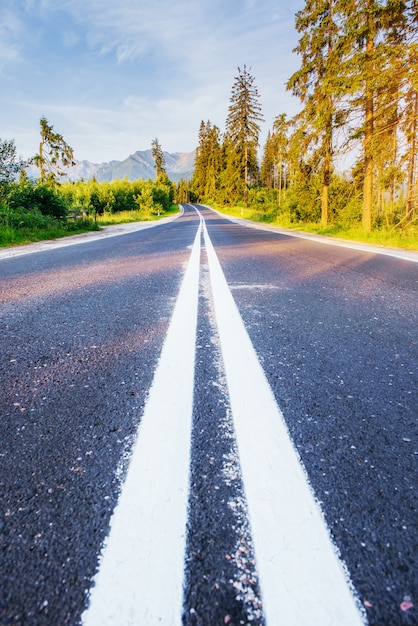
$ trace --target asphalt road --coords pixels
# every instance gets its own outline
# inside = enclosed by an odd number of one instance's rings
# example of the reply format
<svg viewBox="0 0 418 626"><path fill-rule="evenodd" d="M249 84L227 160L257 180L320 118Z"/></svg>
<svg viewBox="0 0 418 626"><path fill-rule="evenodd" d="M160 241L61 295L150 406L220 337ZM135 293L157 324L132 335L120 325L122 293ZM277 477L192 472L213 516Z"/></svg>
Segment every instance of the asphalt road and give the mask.
<svg viewBox="0 0 418 626"><path fill-rule="evenodd" d="M129 463L156 368L201 218L190 205L181 218L146 230L0 259L0 386L0 529L1 559L0 624L78 624L85 612L101 552ZM199 206L229 286L327 524L331 536L352 581L354 594L370 626L418 624L417 523L417 479L418 265L415 261L244 227ZM232 413L213 303L205 245L201 252L195 363L188 522L185 540L183 625L264 624L263 581L259 580ZM324 595L318 601L326 606L332 599ZM305 588L300 587L300 604L304 603Z"/></svg>

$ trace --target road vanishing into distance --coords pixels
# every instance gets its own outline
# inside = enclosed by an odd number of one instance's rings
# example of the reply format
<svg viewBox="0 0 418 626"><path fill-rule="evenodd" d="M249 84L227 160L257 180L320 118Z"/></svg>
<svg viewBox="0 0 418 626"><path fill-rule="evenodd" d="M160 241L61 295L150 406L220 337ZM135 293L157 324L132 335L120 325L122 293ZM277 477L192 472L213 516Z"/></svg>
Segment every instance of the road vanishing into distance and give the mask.
<svg viewBox="0 0 418 626"><path fill-rule="evenodd" d="M113 237L98 236L52 244L0 254L0 543L0 625L181 626L265 625L272 626L392 626L418 624L418 396L418 257L320 242L230 220L202 206L185 205L180 217Z"/></svg>

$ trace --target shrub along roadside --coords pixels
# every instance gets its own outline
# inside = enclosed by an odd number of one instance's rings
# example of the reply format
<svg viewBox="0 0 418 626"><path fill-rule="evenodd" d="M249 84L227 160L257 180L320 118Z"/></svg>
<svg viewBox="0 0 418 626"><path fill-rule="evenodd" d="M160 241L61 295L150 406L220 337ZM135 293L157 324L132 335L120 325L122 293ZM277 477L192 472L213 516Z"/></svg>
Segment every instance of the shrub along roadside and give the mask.
<svg viewBox="0 0 418 626"><path fill-rule="evenodd" d="M231 206L219 205L213 202L206 203L223 214L246 219L256 222L265 223L293 230L310 233L384 246L401 248L413 250L418 250L418 226L411 225L406 230L399 230L382 226L368 233L364 232L359 223L350 224L335 222L325 227L317 222L301 219L297 221L287 213L275 210L270 206L264 211L257 206L252 205L247 207L239 205Z"/></svg>
<svg viewBox="0 0 418 626"><path fill-rule="evenodd" d="M0 247L58 238L68 235L97 230L102 226L126 222L153 220L175 213L179 208L173 204L174 186L167 179L154 181L139 180L132 182L125 180L99 183L95 181L55 184L41 184L24 178L19 182L0 182ZM315 219L316 203L312 201L313 211L302 210L289 190L281 196L277 189L250 189L248 208L243 205L227 206L209 200L205 202L223 213L297 230L353 240L418 250L418 226L413 224L401 231L383 223L370 233L365 233L361 227L358 202L347 198L336 208L334 222L323 228ZM79 219L70 219L75 213Z"/></svg>
<svg viewBox="0 0 418 626"><path fill-rule="evenodd" d="M16 245L60 237L90 231L99 230L100 225L155 219L176 211L177 207L172 204L174 193L172 185L169 181L114 181L110 183L99 183L95 181L58 184L42 184L24 177L18 182L0 183L0 247Z"/></svg>

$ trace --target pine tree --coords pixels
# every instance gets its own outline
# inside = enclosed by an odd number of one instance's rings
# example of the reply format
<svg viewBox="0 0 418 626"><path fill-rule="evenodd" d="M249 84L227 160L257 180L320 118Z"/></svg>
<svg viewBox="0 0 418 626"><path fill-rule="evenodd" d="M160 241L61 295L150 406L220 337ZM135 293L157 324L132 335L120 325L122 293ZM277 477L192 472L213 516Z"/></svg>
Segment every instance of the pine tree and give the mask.
<svg viewBox="0 0 418 626"><path fill-rule="evenodd" d="M397 55L399 61L398 76L404 83L404 106L400 123L406 142L406 150L405 155L407 188L406 189L406 209L403 221L407 224L414 220L418 194L416 189L417 181L418 115L418 48L417 37L418 15L418 3L413 0L404 3L404 10L403 14L405 18L403 25L404 54L400 54L399 49Z"/></svg>
<svg viewBox="0 0 418 626"><path fill-rule="evenodd" d="M329 222L329 190L332 167L334 129L337 123L342 123L342 116L337 114L337 104L340 48L338 44L339 32L336 21L336 12L338 8L338 0L306 0L304 9L296 14L296 28L302 35L295 50L301 57L301 68L292 75L287 84L287 88L300 98L304 106L305 133L309 134L310 144L316 147L315 160L322 168L323 186L322 184L321 219L324 226Z"/></svg>
<svg viewBox="0 0 418 626"><path fill-rule="evenodd" d="M228 169L235 168L235 173L243 182L244 198L247 205L248 199L248 189L250 182L258 180L257 154L258 141L260 130L260 122L264 120L259 103L259 93L254 84L254 78L244 64L243 71L238 66L238 73L233 84L226 123L226 128L229 139L228 164Z"/></svg>
<svg viewBox="0 0 418 626"><path fill-rule="evenodd" d="M268 131L266 142L264 148L260 176L262 184L268 188L277 188L279 191L279 204L281 204L282 192L286 185L288 166L288 133L289 125L286 114L281 114L275 118L272 132Z"/></svg>
<svg viewBox="0 0 418 626"><path fill-rule="evenodd" d="M199 142L195 155L195 163L193 175L191 183L191 187L196 198L200 201L203 199L206 178L207 160L206 148L207 136L207 127L204 121L202 120L200 125L198 138Z"/></svg>
<svg viewBox="0 0 418 626"><path fill-rule="evenodd" d="M406 213L405 218L407 222L411 222L414 218L414 211L417 197L416 188L417 151L418 143L417 139L418 127L418 84L415 90L412 86L407 95L407 103L409 112L404 126L408 147L406 156L407 166L407 182L406 205Z"/></svg>
<svg viewBox="0 0 418 626"><path fill-rule="evenodd" d="M156 176L156 180L164 180L168 179L166 171L166 165L162 148L157 138L152 141L152 155L154 159L155 163Z"/></svg>
<svg viewBox="0 0 418 626"><path fill-rule="evenodd" d="M224 133L222 140L220 151L220 171L218 179L216 198L219 203L226 205L232 205L238 203L245 197L244 182L241 154L235 148L228 134Z"/></svg>
<svg viewBox="0 0 418 626"><path fill-rule="evenodd" d="M289 125L286 114L281 114L274 119L273 130L274 147L276 155L275 158L275 168L277 168L277 174L279 194L279 204L281 204L282 192L286 189L287 183L287 175L289 166L288 159L289 140L288 136L290 123Z"/></svg>
<svg viewBox="0 0 418 626"><path fill-rule="evenodd" d="M63 166L71 166L75 165L73 158L73 150L66 142L61 134L54 132L53 126L49 124L45 117L40 118L40 129L41 139L39 149L39 154L35 156L32 160L39 168L40 172L40 182L44 183L47 179L56 182L58 176L63 176L65 172L60 168Z"/></svg>
<svg viewBox="0 0 418 626"><path fill-rule="evenodd" d="M199 144L196 150L195 163L195 167L191 185L194 195L201 201L207 199L214 199L216 195L221 167L221 151L219 133L219 129L208 121L206 125L202 120L199 131Z"/></svg>
<svg viewBox="0 0 418 626"><path fill-rule="evenodd" d="M375 215L374 207L377 203L379 186L376 182L377 170L383 171L386 166L382 161L384 145L392 126L391 140L396 140L395 128L398 123L396 100L400 98L400 87L399 74L395 71L397 54L404 49L402 26L405 16L405 3L401 0L391 0L383 4L375 0L341 0L341 15L344 32L344 74L347 87L349 105L353 112L361 112L362 120L352 137L362 139L362 153L360 159L362 165L363 183L363 198L362 221L363 229L367 232L371 231ZM389 159L393 162L395 154L392 149Z"/></svg>
<svg viewBox="0 0 418 626"><path fill-rule="evenodd" d="M260 179L264 187L269 188L273 188L275 179L275 166L274 161L275 161L274 138L270 130L269 130L264 147L262 160L261 163Z"/></svg>

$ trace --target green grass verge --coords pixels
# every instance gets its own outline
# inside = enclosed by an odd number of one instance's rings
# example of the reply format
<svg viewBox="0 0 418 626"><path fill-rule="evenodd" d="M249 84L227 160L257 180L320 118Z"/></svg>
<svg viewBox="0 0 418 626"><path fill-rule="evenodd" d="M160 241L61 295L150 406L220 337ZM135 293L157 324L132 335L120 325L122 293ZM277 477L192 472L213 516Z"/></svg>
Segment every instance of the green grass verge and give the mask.
<svg viewBox="0 0 418 626"><path fill-rule="evenodd" d="M0 227L0 247L6 247L18 245L22 245L35 242L47 240L51 240L82 233L99 230L99 227L91 220L85 220L73 224L71 223L64 227L58 224L47 228L30 228L24 227L20 228L4 227Z"/></svg>
<svg viewBox="0 0 418 626"><path fill-rule="evenodd" d="M103 226L142 221L154 221L178 213L179 209L178 205L172 205L170 209L159 216L151 214L147 216L142 212L138 211L127 211L111 214L105 214L102 216L98 216L96 222L90 219L86 220L80 220L73 222L69 222L64 226L57 224L48 228L18 228L4 227L0 226L0 247L7 247L20 245L47 240L52 240L81 233L99 231Z"/></svg>
<svg viewBox="0 0 418 626"><path fill-rule="evenodd" d="M97 223L99 226L103 226L134 222L143 221L155 221L178 213L179 209L178 205L171 205L170 209L158 215L150 212L144 212L143 210L133 211L123 211L115 213L105 213L101 216L97 216Z"/></svg>
<svg viewBox="0 0 418 626"><path fill-rule="evenodd" d="M413 250L418 250L418 226L411 225L408 229L402 230L380 229L376 229L369 233L365 233L360 226L345 227L344 225L332 224L325 227L317 223L296 222L292 222L284 215L279 216L273 221L269 218L263 219L263 214L252 209L238 206L230 207L211 204L211 206L220 212L235 217L239 217L256 222L266 223L288 229L293 230L360 242L389 247L394 247Z"/></svg>
<svg viewBox="0 0 418 626"><path fill-rule="evenodd" d="M237 206L231 207L219 206L213 203L209 205L224 214L257 222L263 222L289 229L355 241L390 247L395 247L413 250L418 250L418 226L411 226L404 231L380 229L374 230L370 233L364 233L360 226L347 228L340 225L334 224L324 227L316 223L291 222L284 216L279 216L273 221L264 218L262 213L254 211L254 209ZM19 245L46 240L50 240L81 233L99 230L103 226L142 221L154 221L178 213L178 205L172 205L170 209L160 215L138 211L126 211L115 213L106 213L102 216L98 216L96 223L92 220L82 220L75 222L70 222L64 227L58 224L56 226L45 229L31 229L27 228L15 229L8 227L0 227L0 247Z"/></svg>

